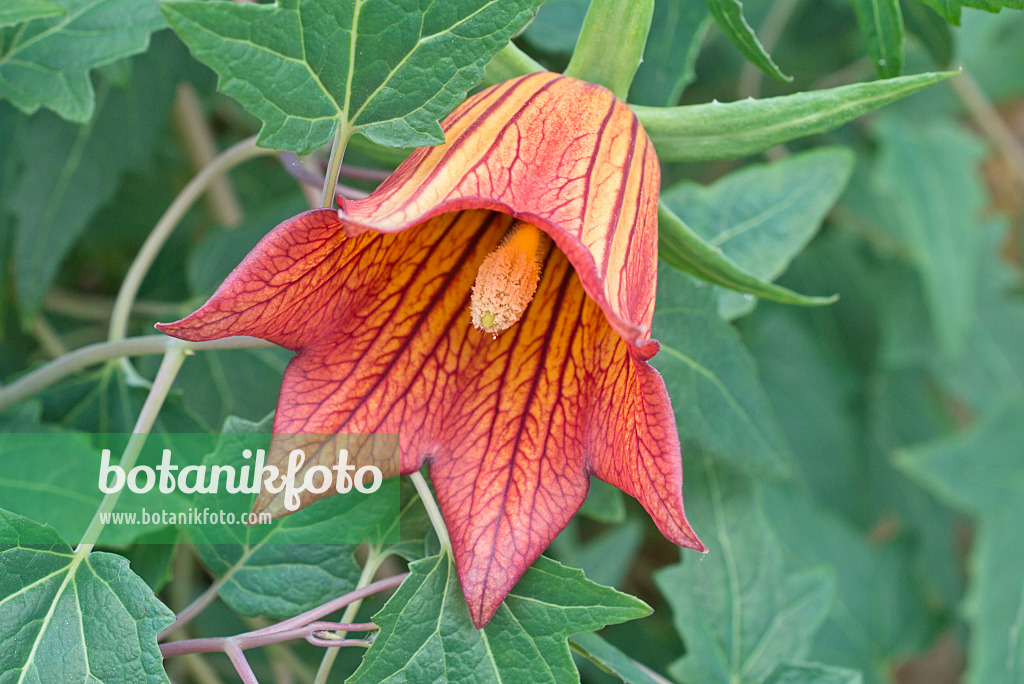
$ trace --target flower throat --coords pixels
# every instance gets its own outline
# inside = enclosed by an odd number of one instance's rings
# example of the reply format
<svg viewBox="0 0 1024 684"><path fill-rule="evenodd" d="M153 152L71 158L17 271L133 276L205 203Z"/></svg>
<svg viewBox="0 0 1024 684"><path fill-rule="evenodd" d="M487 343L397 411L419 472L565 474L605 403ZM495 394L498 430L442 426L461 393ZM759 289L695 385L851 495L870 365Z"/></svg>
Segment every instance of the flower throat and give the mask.
<svg viewBox="0 0 1024 684"><path fill-rule="evenodd" d="M480 266L472 289L470 311L472 322L476 328L495 335L519 321L536 292L540 277L541 266L540 257L543 235L537 227L517 220L499 246L485 258Z"/></svg>

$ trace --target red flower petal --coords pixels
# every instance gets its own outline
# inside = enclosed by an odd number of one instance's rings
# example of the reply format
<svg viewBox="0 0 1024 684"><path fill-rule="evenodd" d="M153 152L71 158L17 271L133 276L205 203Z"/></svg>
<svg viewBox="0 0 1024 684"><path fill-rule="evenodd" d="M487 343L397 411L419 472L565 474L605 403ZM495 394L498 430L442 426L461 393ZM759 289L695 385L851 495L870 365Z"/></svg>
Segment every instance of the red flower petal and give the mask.
<svg viewBox="0 0 1024 684"><path fill-rule="evenodd" d="M344 222L334 210L309 211L281 224L262 241L197 313L159 329L184 339L203 340L235 335L256 335L298 351L285 373L274 428L281 433L400 432L403 473L417 470L426 458L451 538L460 580L476 625L486 624L508 591L583 503L592 473L638 498L669 540L704 551L683 514L678 436L664 383L646 361L658 348L647 336L654 307L658 162L631 112L602 88L544 73L504 84L470 99L446 120L447 145L417 151L368 199L344 204ZM496 338L470 326L469 293L481 261L501 240L512 220L509 214L531 222L550 234L559 249L548 249L537 294L520 321ZM257 501L257 509L275 507L270 494Z"/></svg>

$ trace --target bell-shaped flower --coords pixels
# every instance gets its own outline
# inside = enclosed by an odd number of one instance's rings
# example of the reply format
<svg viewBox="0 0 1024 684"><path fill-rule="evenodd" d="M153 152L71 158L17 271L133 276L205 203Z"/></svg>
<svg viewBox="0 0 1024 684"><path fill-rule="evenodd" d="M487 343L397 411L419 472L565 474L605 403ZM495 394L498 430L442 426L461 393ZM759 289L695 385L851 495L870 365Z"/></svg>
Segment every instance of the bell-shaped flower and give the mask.
<svg viewBox="0 0 1024 684"><path fill-rule="evenodd" d="M683 512L680 443L664 381L647 362L659 349L650 336L656 289L659 164L651 142L630 109L603 87L550 73L536 73L494 86L468 99L443 121L446 143L416 150L369 198L343 202L341 210L312 210L283 222L258 244L202 308L179 322L157 326L166 333L193 342L243 334L262 338L297 352L284 373L274 424L274 433L400 433L401 473L414 472L426 463L450 537L459 578L475 625L485 626L513 585L582 506L593 475L637 498L669 541L704 551ZM261 497L256 508L274 509L269 497Z"/></svg>

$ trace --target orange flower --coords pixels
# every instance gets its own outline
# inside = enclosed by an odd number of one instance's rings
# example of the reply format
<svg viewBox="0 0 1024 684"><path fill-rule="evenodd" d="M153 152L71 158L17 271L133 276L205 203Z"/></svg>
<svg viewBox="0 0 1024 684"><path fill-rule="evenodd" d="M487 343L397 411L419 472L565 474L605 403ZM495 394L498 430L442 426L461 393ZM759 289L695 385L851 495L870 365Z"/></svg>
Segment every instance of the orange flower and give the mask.
<svg viewBox="0 0 1024 684"><path fill-rule="evenodd" d="M430 475L451 539L459 577L475 625L485 625L515 582L579 510L593 474L637 498L671 542L704 551L683 512L680 448L674 417L662 378L647 362L659 349L650 336L656 289L659 165L651 143L630 109L604 88L560 75L540 72L501 84L471 97L444 121L445 145L416 150L368 199L344 202L341 210L313 210L282 223L261 241L202 308L179 322L157 326L168 334L195 342L242 334L260 337L296 351L284 375L274 423L274 433L399 432L403 474L430 462Z"/></svg>

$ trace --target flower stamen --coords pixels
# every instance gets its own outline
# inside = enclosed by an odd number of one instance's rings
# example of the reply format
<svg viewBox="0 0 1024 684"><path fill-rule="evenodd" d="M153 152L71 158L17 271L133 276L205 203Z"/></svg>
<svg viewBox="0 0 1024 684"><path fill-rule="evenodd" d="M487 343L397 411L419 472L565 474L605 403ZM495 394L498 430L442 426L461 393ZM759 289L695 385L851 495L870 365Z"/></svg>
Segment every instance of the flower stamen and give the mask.
<svg viewBox="0 0 1024 684"><path fill-rule="evenodd" d="M480 266L472 290L470 311L473 324L477 329L495 334L509 328L520 319L536 292L540 277L541 266L539 256L543 233L535 226L517 220L508 235L497 248L486 257Z"/></svg>

